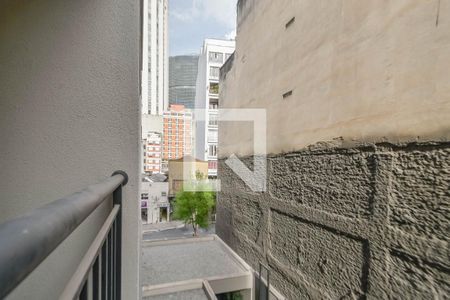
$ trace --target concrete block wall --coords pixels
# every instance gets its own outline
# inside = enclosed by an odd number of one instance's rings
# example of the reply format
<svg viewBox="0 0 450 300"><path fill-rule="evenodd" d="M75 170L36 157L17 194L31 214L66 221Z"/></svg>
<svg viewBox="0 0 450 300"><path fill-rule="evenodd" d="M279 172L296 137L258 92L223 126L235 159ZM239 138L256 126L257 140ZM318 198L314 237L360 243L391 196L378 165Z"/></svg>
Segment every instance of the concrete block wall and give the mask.
<svg viewBox="0 0 450 300"><path fill-rule="evenodd" d="M256 270L260 261L270 266L272 284L289 299L362 299L366 298L445 299L450 298L450 260L449 256L450 208L450 142L429 142L425 143L391 144L385 143L344 147L323 144L295 152L279 154L268 157L267 192L253 193L221 159L219 165L219 177L222 189L218 197L216 231L227 243ZM252 156L240 158L251 168Z"/></svg>

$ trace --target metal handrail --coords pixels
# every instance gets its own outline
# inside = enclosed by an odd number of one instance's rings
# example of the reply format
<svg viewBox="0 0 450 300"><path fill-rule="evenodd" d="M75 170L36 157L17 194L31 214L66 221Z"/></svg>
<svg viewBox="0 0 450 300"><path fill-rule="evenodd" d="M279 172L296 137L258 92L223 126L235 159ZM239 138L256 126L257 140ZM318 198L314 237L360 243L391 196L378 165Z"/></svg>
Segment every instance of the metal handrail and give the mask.
<svg viewBox="0 0 450 300"><path fill-rule="evenodd" d="M109 195L113 194L113 203L121 205L121 187L127 183L128 177L124 171L115 171L112 176L100 183L92 185L81 191L38 208L25 215L6 222L0 225L0 298L5 297L18 285L84 221ZM120 236L121 226L119 221L119 235L118 242L120 246Z"/></svg>

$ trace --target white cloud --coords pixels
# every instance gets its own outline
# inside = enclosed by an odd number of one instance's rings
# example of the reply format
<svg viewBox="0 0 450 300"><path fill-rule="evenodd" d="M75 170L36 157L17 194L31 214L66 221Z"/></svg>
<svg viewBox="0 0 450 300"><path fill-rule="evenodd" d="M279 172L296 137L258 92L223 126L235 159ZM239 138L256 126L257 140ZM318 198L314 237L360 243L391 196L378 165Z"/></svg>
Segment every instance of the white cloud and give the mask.
<svg viewBox="0 0 450 300"><path fill-rule="evenodd" d="M225 39L230 40L235 40L236 36L236 29L233 29L232 31L225 35Z"/></svg>
<svg viewBox="0 0 450 300"><path fill-rule="evenodd" d="M189 22L195 20L200 14L199 6L198 5L197 0L192 0L192 5L188 8L177 9L170 5L169 6L169 12L172 16L181 21L185 22Z"/></svg>
<svg viewBox="0 0 450 300"><path fill-rule="evenodd" d="M236 23L236 1L230 0L202 0L204 7L205 14L210 18L214 19L220 23L224 24L230 28L234 28Z"/></svg>
<svg viewBox="0 0 450 300"><path fill-rule="evenodd" d="M170 13L176 18L182 21L187 22L191 22L196 20L199 18L206 20L208 19L212 19L225 26L229 28L235 28L236 18L236 0L192 0L192 5L188 9L178 10L174 9L170 9Z"/></svg>

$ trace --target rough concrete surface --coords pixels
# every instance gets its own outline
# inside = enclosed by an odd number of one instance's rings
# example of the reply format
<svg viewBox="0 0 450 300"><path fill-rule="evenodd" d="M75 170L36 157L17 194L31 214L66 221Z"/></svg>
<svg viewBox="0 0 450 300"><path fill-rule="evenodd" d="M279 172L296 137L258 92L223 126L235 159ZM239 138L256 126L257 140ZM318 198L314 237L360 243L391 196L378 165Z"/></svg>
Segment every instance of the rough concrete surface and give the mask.
<svg viewBox="0 0 450 300"><path fill-rule="evenodd" d="M433 143L389 144L385 143L349 148L327 147L313 147L297 152L268 156L268 191L263 193L253 193L221 160L219 166L219 178L223 187L218 197L216 232L226 242L256 270L260 261L270 266L273 285L289 299L344 299L365 298L388 299L398 298L413 299L448 299L450 295L450 259L449 255L450 209L450 142L437 142ZM252 157L243 157L243 162L249 165Z"/></svg>

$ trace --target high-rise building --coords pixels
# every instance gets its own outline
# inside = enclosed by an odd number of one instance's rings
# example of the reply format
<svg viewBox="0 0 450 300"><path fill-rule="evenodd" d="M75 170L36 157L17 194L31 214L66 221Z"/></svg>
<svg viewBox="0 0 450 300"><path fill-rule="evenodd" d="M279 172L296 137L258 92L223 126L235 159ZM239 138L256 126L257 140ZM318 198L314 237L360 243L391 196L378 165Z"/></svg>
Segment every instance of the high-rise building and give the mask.
<svg viewBox="0 0 450 300"><path fill-rule="evenodd" d="M163 127L163 116L156 115L142 114L141 117L141 136L142 146L141 173L152 173L152 174L161 172L161 161L153 163L153 161L157 157L156 153L153 153L153 147L159 147L159 160L161 160L162 137Z"/></svg>
<svg viewBox="0 0 450 300"><path fill-rule="evenodd" d="M184 55L182 56L174 56L169 58L169 104L182 104L188 109L195 109L195 100L196 84L198 69L198 63L199 55Z"/></svg>
<svg viewBox="0 0 450 300"><path fill-rule="evenodd" d="M143 11L142 58L142 130L142 161L141 170L146 173L161 173L161 167L162 119L163 112L167 109L168 101L168 0L143 0Z"/></svg>
<svg viewBox="0 0 450 300"><path fill-rule="evenodd" d="M220 68L228 59L233 53L235 49L235 41L211 39L206 39L201 50L198 66L198 73L196 87L196 109L204 109L203 116L196 115L197 120L205 120L203 121L196 121L196 133L195 138L196 144L195 151L195 155L197 159L208 161L208 176L213 177L217 176L217 155L218 133L218 124L217 119L219 104L219 82Z"/></svg>
<svg viewBox="0 0 450 300"><path fill-rule="evenodd" d="M144 173L161 173L161 155L162 151L161 146L162 140L161 133L157 132L148 132L147 136L144 142L144 147L143 151L144 157Z"/></svg>
<svg viewBox="0 0 450 300"><path fill-rule="evenodd" d="M163 147L162 151L163 165L163 171L166 171L168 160L183 158L186 155L192 155L192 112L184 107L183 105L170 105L169 110L165 112L163 118Z"/></svg>
<svg viewBox="0 0 450 300"><path fill-rule="evenodd" d="M168 0L144 0L143 36L142 45L143 46L142 61L143 66L142 71L142 113L154 115L162 115L167 108L168 104L168 13Z"/></svg>

